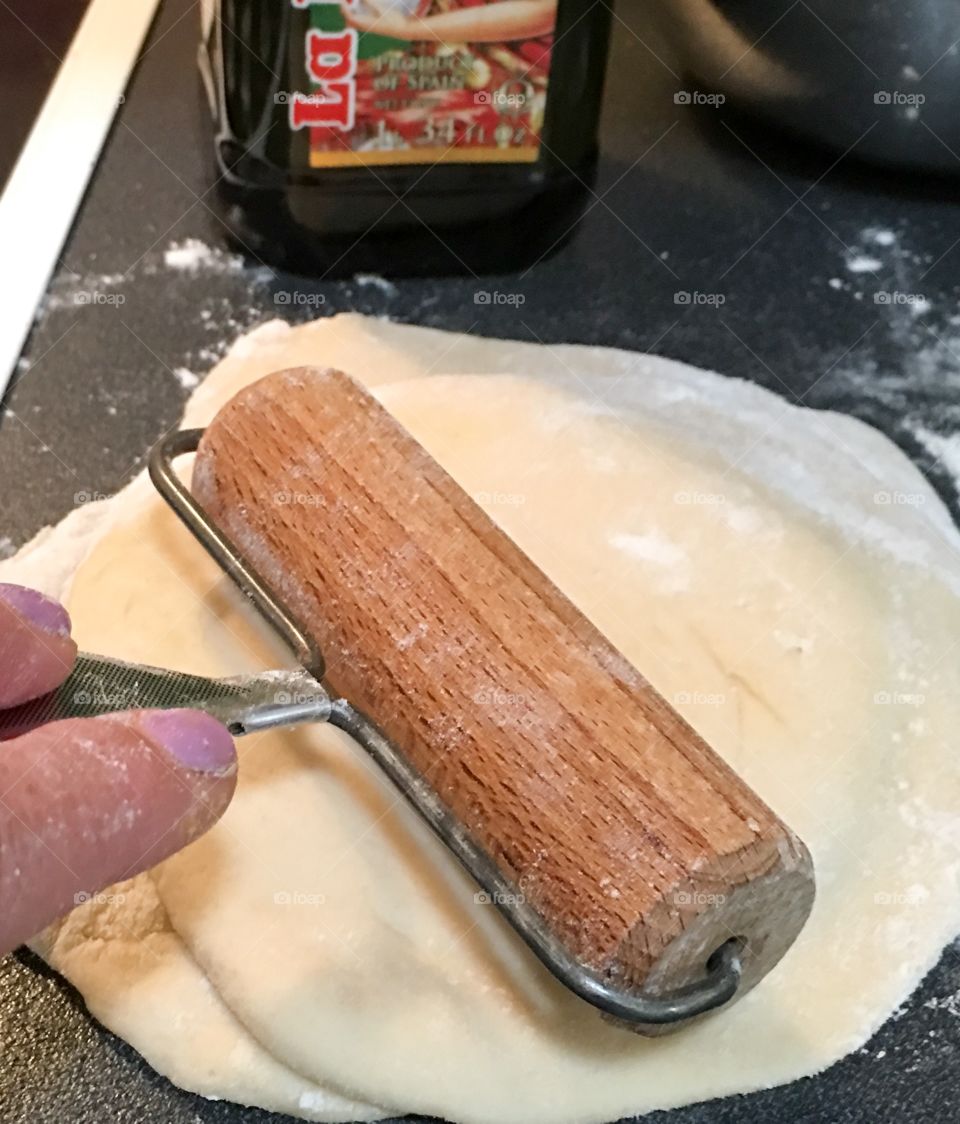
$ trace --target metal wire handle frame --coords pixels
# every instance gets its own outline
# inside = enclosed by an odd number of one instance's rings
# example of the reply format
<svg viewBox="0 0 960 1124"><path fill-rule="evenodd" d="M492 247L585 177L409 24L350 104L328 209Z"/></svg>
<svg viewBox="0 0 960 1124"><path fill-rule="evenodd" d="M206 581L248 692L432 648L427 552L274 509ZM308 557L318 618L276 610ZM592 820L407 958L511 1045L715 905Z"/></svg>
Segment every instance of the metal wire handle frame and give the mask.
<svg viewBox="0 0 960 1124"><path fill-rule="evenodd" d="M428 782L397 750L373 722L343 698L333 700L329 721L358 741L440 839L449 848L539 960L566 987L588 1003L616 1019L631 1024L669 1025L681 1023L726 1004L735 995L741 979L740 944L736 939L723 943L706 962L704 979L664 995L650 996L625 990L572 956L514 885L504 877L489 855L470 838L463 826L439 800ZM325 672L324 656L310 635L218 526L214 523L175 472L173 462L177 457L197 451L204 429L186 429L167 436L152 449L147 466L156 489L197 540L289 646L302 667L322 683Z"/></svg>

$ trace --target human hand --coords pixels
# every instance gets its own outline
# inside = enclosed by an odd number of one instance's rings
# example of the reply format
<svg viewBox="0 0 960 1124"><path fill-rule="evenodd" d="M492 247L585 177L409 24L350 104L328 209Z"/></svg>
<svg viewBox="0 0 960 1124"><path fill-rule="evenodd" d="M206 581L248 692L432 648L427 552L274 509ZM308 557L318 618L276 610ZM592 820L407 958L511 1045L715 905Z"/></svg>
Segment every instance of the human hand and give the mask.
<svg viewBox="0 0 960 1124"><path fill-rule="evenodd" d="M236 757L232 740L225 727L208 715L193 710L149 710L59 721L0 743L0 955L12 949L91 894L149 868L203 834L221 817L236 785ZM69 674L77 652L67 612L56 602L22 586L0 584L0 708L17 705L55 689Z"/></svg>
<svg viewBox="0 0 960 1124"><path fill-rule="evenodd" d="M359 30L406 40L433 40L446 43L509 42L552 34L555 26L557 0L497 0L497 2L451 9L430 15L406 13L396 7L387 7L380 12L367 5L340 4L347 24Z"/></svg>
<svg viewBox="0 0 960 1124"><path fill-rule="evenodd" d="M359 31L368 31L384 36L406 40L435 38L427 21L418 17L407 15L400 11L388 8L382 11L369 7L343 4L342 9L346 23Z"/></svg>

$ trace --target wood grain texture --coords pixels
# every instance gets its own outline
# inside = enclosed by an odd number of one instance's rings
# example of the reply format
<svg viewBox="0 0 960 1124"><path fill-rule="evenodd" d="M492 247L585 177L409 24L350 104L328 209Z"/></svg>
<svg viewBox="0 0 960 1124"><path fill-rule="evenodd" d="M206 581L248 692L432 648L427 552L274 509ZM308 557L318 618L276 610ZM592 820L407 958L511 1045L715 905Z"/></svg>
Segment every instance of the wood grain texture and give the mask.
<svg viewBox="0 0 960 1124"><path fill-rule="evenodd" d="M376 721L580 962L620 983L658 993L699 978L710 953L732 935L746 940L744 992L789 948L812 906L813 886L810 858L799 840L389 414L360 386L341 372L305 367L269 376L241 392L217 417L204 436L194 468L193 493L323 646L329 685Z"/></svg>

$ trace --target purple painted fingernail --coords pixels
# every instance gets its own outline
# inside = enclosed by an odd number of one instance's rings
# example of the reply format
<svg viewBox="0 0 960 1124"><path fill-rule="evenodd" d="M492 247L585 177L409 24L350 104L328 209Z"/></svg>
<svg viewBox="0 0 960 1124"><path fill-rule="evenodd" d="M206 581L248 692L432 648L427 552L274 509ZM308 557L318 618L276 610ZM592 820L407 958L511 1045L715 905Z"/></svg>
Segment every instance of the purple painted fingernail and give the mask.
<svg viewBox="0 0 960 1124"><path fill-rule="evenodd" d="M0 583L0 601L10 607L20 616L45 632L59 636L67 636L70 632L70 618L65 608L56 601L33 589L17 585ZM2 628L2 606L0 606L0 628Z"/></svg>
<svg viewBox="0 0 960 1124"><path fill-rule="evenodd" d="M186 709L148 711L138 718L138 724L150 741L170 754L183 766L200 772L221 773L232 771L236 764L236 753L232 737L219 721L200 711Z"/></svg>

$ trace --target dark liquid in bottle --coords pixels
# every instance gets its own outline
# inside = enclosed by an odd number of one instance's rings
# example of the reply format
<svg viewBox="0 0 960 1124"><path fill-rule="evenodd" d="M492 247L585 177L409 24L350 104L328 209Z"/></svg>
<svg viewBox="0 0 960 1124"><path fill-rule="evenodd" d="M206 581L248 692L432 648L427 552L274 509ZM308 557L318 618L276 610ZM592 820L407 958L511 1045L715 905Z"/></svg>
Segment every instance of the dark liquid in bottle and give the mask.
<svg viewBox="0 0 960 1124"><path fill-rule="evenodd" d="M365 270L390 275L485 273L521 268L548 254L572 232L590 190L596 158L596 138L610 21L610 7L590 0L392 0L346 0L323 4L310 0L221 0L206 39L204 66L215 114L218 190L223 217L236 242L265 260L299 271L332 277ZM456 40L460 33L484 38Z"/></svg>

